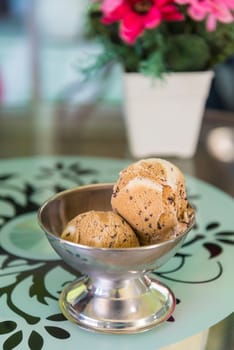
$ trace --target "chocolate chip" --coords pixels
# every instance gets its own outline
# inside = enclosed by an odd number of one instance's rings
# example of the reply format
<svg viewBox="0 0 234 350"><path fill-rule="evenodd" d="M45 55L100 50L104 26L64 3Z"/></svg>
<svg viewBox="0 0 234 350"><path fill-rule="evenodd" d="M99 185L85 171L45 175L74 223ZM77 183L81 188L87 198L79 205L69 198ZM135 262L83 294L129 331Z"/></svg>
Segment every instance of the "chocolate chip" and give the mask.
<svg viewBox="0 0 234 350"><path fill-rule="evenodd" d="M173 204L174 202L174 198L170 196L170 197L167 198L170 204Z"/></svg>

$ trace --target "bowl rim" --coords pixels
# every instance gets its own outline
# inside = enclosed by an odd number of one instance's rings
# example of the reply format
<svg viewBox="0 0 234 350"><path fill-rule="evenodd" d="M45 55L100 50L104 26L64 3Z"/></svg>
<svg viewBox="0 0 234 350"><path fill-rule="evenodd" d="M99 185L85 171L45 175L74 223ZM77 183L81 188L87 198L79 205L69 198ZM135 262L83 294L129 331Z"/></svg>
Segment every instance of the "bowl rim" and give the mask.
<svg viewBox="0 0 234 350"><path fill-rule="evenodd" d="M159 243L148 245L136 247L117 248L99 247L94 247L73 242L63 239L60 237L47 230L43 223L41 219L43 210L53 201L56 200L65 195L75 191L84 190L91 188L95 189L99 189L103 187L108 187L110 188L114 186L114 183L110 183L104 182L106 183L101 183L82 185L70 188L59 192L51 196L45 201L42 204L39 208L37 212L37 219L40 226L47 236L51 237L53 240L62 241L62 243L72 247L76 247L83 250L94 251L92 250L103 252L119 252L123 251L127 252L135 250L146 251L165 246L171 243L179 241L191 230L195 223L195 208L189 203L190 206L194 209L194 213L191 219L190 223L184 231L173 239L167 240Z"/></svg>

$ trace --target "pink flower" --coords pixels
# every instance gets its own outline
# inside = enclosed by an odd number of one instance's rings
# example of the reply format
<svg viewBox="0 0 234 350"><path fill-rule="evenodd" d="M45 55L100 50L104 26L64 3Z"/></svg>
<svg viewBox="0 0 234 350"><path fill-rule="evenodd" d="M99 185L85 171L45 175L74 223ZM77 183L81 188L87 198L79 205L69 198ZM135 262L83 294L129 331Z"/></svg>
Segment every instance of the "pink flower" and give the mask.
<svg viewBox="0 0 234 350"><path fill-rule="evenodd" d="M103 15L102 19L102 23L107 24L107 25L116 22L120 22L120 36L122 40L129 44L133 44L139 36L143 33L145 29L152 29L160 25L161 21L178 21L183 20L183 16L176 7L173 0L103 0L102 7L101 7Z"/></svg>
<svg viewBox="0 0 234 350"><path fill-rule="evenodd" d="M207 31L214 31L216 28L217 21L225 23L230 23L234 21L234 13L233 15L234 7L234 0L175 0L175 2L179 4L184 5L188 4L189 6L188 10L188 14L194 19L198 21L206 19Z"/></svg>

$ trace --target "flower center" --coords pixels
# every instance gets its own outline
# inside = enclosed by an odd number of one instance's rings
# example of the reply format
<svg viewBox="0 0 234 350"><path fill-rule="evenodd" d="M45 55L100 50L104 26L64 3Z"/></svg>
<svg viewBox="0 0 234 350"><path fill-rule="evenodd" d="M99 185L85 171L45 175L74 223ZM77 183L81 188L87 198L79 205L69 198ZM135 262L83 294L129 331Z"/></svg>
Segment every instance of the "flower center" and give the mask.
<svg viewBox="0 0 234 350"><path fill-rule="evenodd" d="M133 10L138 13L141 14L146 14L152 6L152 0L137 0L133 5Z"/></svg>

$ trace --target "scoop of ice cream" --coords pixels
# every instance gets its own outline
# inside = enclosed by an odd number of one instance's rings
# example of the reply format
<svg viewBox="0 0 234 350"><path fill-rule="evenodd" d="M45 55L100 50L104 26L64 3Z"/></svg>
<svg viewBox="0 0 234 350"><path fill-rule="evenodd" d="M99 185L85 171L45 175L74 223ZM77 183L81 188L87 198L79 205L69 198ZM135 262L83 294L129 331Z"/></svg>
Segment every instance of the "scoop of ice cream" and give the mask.
<svg viewBox="0 0 234 350"><path fill-rule="evenodd" d="M186 196L185 179L181 171L172 163L162 159L156 158L141 160L130 165L120 172L120 176L114 186L111 201L112 209L123 217L135 230L140 240L141 244L153 244L173 238L187 228L193 214L193 210L189 205Z"/></svg>
<svg viewBox="0 0 234 350"><path fill-rule="evenodd" d="M124 248L135 247L139 246L139 242L137 237L135 233L128 223L121 217L117 214L111 211L96 211L92 210L78 215L69 222L66 226L61 236L64 239L72 242L95 247L108 248Z"/></svg>

